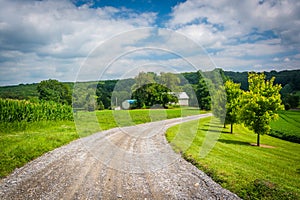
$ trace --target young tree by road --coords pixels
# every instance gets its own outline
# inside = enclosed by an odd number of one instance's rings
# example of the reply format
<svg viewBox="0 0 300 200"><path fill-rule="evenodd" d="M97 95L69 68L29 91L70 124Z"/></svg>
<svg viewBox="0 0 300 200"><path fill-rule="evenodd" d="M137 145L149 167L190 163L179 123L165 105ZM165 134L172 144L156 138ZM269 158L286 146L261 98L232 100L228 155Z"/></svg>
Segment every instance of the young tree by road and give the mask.
<svg viewBox="0 0 300 200"><path fill-rule="evenodd" d="M256 73L249 73L248 75L249 91L243 92L243 96L241 102L242 107L240 111L240 118L245 125L250 129L254 131L257 135L257 146L260 146L260 135L269 133L270 129L270 122L278 117L277 111L284 109L281 100L279 92L281 88L281 85L273 85L275 79L274 77L269 80L265 80L265 75Z"/></svg>
<svg viewBox="0 0 300 200"><path fill-rule="evenodd" d="M225 122L224 120L226 116L226 96L225 87L223 86L218 86L217 89L213 90L213 95L211 96L212 102L212 111L215 117L217 117L223 123L224 121L224 129L225 127Z"/></svg>
<svg viewBox="0 0 300 200"><path fill-rule="evenodd" d="M226 109L225 124L230 124L231 126L231 128L230 132L233 133L233 124L238 122L238 113L240 106L240 98L242 94L242 90L240 88L240 84L234 83L233 81L229 80L225 82L225 89L227 101L226 105Z"/></svg>
<svg viewBox="0 0 300 200"><path fill-rule="evenodd" d="M237 122L238 120L238 113L240 106L240 99L242 92L240 88L240 84L235 83L230 80L229 80L225 82L224 86L220 86L215 90L213 96L212 94L213 104L213 114L218 118L223 121L224 119L224 129L226 126L226 124L231 124L231 133L233 133L233 124Z"/></svg>

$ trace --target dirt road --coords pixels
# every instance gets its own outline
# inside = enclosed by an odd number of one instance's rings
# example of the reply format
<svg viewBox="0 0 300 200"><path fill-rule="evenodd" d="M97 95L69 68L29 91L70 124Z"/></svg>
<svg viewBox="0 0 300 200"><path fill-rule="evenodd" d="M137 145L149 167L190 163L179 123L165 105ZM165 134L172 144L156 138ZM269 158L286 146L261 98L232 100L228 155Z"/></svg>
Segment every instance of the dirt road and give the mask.
<svg viewBox="0 0 300 200"><path fill-rule="evenodd" d="M166 128L179 123L208 116L209 114L195 116L150 123L123 128L117 128L102 132L80 139L46 154L21 168L16 170L8 177L0 181L0 199L239 199L236 195L224 189L213 181L201 171L181 158L178 154L174 153L166 140L164 134Z"/></svg>

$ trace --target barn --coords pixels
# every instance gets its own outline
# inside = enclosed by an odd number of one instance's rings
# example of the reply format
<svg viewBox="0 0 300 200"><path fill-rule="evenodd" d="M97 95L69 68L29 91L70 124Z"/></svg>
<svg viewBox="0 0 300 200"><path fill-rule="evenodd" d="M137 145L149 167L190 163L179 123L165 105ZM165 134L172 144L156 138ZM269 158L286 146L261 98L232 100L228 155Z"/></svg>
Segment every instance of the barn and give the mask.
<svg viewBox="0 0 300 200"><path fill-rule="evenodd" d="M187 92L175 92L171 93L174 94L178 99L178 104L181 106L188 106L189 104L189 96L185 93Z"/></svg>

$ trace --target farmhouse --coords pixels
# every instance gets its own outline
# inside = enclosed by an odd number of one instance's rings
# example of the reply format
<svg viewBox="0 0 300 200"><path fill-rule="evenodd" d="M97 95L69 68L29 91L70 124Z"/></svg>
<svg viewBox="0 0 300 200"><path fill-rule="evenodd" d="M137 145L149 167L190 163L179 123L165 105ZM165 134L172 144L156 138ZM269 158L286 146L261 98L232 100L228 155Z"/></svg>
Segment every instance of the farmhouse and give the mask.
<svg viewBox="0 0 300 200"><path fill-rule="evenodd" d="M175 92L171 93L174 94L178 99L178 104L181 106L188 106L189 104L189 96L185 93L187 92Z"/></svg>

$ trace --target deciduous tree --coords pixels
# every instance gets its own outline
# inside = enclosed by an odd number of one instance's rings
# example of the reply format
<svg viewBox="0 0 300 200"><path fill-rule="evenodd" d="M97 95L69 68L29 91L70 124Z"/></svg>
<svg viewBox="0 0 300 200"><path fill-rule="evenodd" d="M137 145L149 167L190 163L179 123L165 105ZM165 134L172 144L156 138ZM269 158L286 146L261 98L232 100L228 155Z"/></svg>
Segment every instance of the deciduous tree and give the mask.
<svg viewBox="0 0 300 200"><path fill-rule="evenodd" d="M171 91L170 89L162 85L155 83L151 83L142 86L134 91L132 95L132 98L137 100L137 107L140 108L147 106L145 107L150 107L157 104L166 107L167 104L171 102L178 102L178 100L175 96L170 93Z"/></svg>
<svg viewBox="0 0 300 200"><path fill-rule="evenodd" d="M132 87L132 91L133 91L143 86L144 85L152 83L153 83L157 82L155 80L157 75L153 72L149 72L145 73L146 72L140 72L135 78L135 83Z"/></svg>
<svg viewBox="0 0 300 200"><path fill-rule="evenodd" d="M161 72L160 74L159 81L160 83L168 88L172 91L177 91L179 88L180 81L179 77L175 74L168 72L169 73Z"/></svg>
<svg viewBox="0 0 300 200"><path fill-rule="evenodd" d="M50 80L45 80L40 82L37 87L37 88L39 95L39 99L44 100L57 102L59 103L71 105L72 101L72 97L70 89L67 85L60 82L56 80L48 79Z"/></svg>
<svg viewBox="0 0 300 200"><path fill-rule="evenodd" d="M217 86L219 87L215 90L213 90L213 95L211 96L212 100L212 109L214 116L218 118L222 122L224 122L224 127L225 129L225 123L224 121L226 116L226 96L225 87L223 86Z"/></svg>
<svg viewBox="0 0 300 200"><path fill-rule="evenodd" d="M199 81L199 82L196 89L196 95L198 100L199 108L203 110L210 110L211 108L211 98L207 84L207 82L203 79L205 78L201 78Z"/></svg>
<svg viewBox="0 0 300 200"><path fill-rule="evenodd" d="M278 85L273 85L275 79L274 77L269 80L265 80L265 75L256 73L249 73L248 76L249 87L249 91L243 92L243 97L241 101L242 109L241 107L240 118L245 125L250 129L254 131L257 135L257 146L260 146L260 135L269 133L270 129L270 122L278 117L277 111L282 110L283 108L279 92L282 86Z"/></svg>
<svg viewBox="0 0 300 200"><path fill-rule="evenodd" d="M234 83L233 81L229 80L225 82L226 101L226 109L225 124L230 124L231 126L231 131L229 132L233 133L233 124L237 122L238 120L238 114L240 106L240 99L242 94L242 90L240 88L240 84Z"/></svg>

